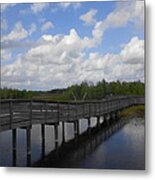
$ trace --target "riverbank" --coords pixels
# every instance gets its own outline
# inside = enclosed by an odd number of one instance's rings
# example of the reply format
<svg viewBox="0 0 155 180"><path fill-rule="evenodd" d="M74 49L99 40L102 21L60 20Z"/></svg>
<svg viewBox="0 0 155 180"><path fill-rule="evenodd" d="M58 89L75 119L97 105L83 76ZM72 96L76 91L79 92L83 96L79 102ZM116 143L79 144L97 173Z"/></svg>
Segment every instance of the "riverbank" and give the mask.
<svg viewBox="0 0 155 180"><path fill-rule="evenodd" d="M123 119L137 117L144 118L145 116L145 106L143 105L137 105L139 106L134 106L127 108L120 112L120 118Z"/></svg>

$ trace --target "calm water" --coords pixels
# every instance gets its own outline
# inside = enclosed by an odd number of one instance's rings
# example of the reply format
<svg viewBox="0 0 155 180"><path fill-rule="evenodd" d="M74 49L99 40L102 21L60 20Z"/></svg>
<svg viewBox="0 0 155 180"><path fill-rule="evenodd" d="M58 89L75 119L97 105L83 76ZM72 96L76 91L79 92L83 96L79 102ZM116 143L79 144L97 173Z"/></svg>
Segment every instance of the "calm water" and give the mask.
<svg viewBox="0 0 155 180"><path fill-rule="evenodd" d="M51 151L55 149L54 138L54 128L51 126L46 126L45 141L45 157L46 158L42 159L42 148L41 131L40 125L33 126L32 131L32 151L31 164L36 166L37 165L45 167L85 168L106 169L145 169L145 151L144 144L145 146L144 138L145 140L144 131L144 119L135 118L129 120L126 124L122 123L118 123L113 125L112 126L92 135L92 136L80 142L77 147L67 154L59 159L58 163L52 162L51 158L52 154ZM0 166L12 166L12 139L11 130L6 132L0 133ZM26 133L24 129L18 129L17 152L17 157L16 162L17 166L26 166L27 161L26 152ZM74 138L73 125L71 124L65 124L65 138L66 142ZM80 133L87 131L87 120L80 120ZM60 123L59 128L59 146L61 146L62 140L62 135L61 133L62 127ZM93 128L96 124L96 120L95 118L90 121Z"/></svg>

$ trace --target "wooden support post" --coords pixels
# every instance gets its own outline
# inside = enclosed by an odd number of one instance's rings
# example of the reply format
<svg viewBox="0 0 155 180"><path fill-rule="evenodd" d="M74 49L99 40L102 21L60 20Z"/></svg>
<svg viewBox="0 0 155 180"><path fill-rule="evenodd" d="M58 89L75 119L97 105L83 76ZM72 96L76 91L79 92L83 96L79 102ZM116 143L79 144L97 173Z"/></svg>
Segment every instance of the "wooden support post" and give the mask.
<svg viewBox="0 0 155 180"><path fill-rule="evenodd" d="M106 126L106 115L103 115L103 119L102 126Z"/></svg>
<svg viewBox="0 0 155 180"><path fill-rule="evenodd" d="M109 124L112 124L113 120L113 118L112 113L109 113Z"/></svg>
<svg viewBox="0 0 155 180"><path fill-rule="evenodd" d="M100 116L97 116L97 128L100 128Z"/></svg>
<svg viewBox="0 0 155 180"><path fill-rule="evenodd" d="M119 112L117 110L115 113L115 120L117 121L119 118L119 114L118 116Z"/></svg>
<svg viewBox="0 0 155 180"><path fill-rule="evenodd" d="M58 149L58 123L55 123L54 126L55 140L55 149Z"/></svg>
<svg viewBox="0 0 155 180"><path fill-rule="evenodd" d="M77 121L77 136L81 135L80 134L80 127L79 123L80 123L78 119Z"/></svg>
<svg viewBox="0 0 155 180"><path fill-rule="evenodd" d="M91 120L89 116L88 121L88 133L90 137L91 134Z"/></svg>
<svg viewBox="0 0 155 180"><path fill-rule="evenodd" d="M79 134L79 123L77 119L74 123L74 137L77 138Z"/></svg>
<svg viewBox="0 0 155 180"><path fill-rule="evenodd" d="M12 166L16 167L14 166L16 166L17 156L17 131L18 130L14 129L12 131Z"/></svg>
<svg viewBox="0 0 155 180"><path fill-rule="evenodd" d="M109 124L112 124L113 122L113 114L111 113L109 113Z"/></svg>
<svg viewBox="0 0 155 180"><path fill-rule="evenodd" d="M41 131L42 145L42 159L45 155L45 124L41 124Z"/></svg>
<svg viewBox="0 0 155 180"><path fill-rule="evenodd" d="M26 135L27 149L27 166L30 166L31 164L31 127L27 127L26 130Z"/></svg>
<svg viewBox="0 0 155 180"><path fill-rule="evenodd" d="M116 121L116 111L115 113L114 111L113 116L114 121Z"/></svg>
<svg viewBox="0 0 155 180"><path fill-rule="evenodd" d="M65 123L66 122L62 121L62 142L65 143Z"/></svg>
<svg viewBox="0 0 155 180"><path fill-rule="evenodd" d="M104 123L103 121L104 125L105 126L109 126L109 121L106 114L105 116L104 114Z"/></svg>

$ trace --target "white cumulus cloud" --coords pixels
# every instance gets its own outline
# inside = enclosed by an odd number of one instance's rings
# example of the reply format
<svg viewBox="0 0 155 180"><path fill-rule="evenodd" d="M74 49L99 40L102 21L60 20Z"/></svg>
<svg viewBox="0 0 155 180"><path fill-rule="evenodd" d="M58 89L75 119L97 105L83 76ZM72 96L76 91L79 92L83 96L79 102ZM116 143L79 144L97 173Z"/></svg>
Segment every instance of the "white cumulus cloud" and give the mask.
<svg viewBox="0 0 155 180"><path fill-rule="evenodd" d="M10 7L12 7L16 5L15 3L2 3L1 6L1 11L3 12Z"/></svg>
<svg viewBox="0 0 155 180"><path fill-rule="evenodd" d="M41 28L41 31L45 32L46 31L50 29L54 28L54 26L52 22L50 21L48 21L44 23Z"/></svg>
<svg viewBox="0 0 155 180"><path fill-rule="evenodd" d="M45 89L58 88L66 87L72 84L79 83L84 80L96 82L104 78L108 81L117 80L125 81L144 80L144 40L142 40L137 37L133 37L122 49L119 54L110 54L102 55L97 52L89 53L88 59L85 57L85 53L84 49L89 46L88 45L83 37L83 40L73 28L68 35L57 35L53 36L49 35L43 35L35 47L29 49L27 53L23 55L19 55L15 61L11 64L7 64L2 67L2 85L4 86L9 85L17 88L40 89Z"/></svg>
<svg viewBox="0 0 155 180"><path fill-rule="evenodd" d="M29 35L28 34L27 30L25 30L21 22L17 22L14 27L13 29L9 34L2 37L2 41L9 41L20 40L25 38Z"/></svg>
<svg viewBox="0 0 155 180"><path fill-rule="evenodd" d="M85 21L83 22L87 25L92 25L96 23L96 19L94 17L98 11L95 9L91 9L91 10L84 14L80 16L80 20Z"/></svg>
<svg viewBox="0 0 155 180"><path fill-rule="evenodd" d="M60 2L62 3L58 3L60 7L63 7L61 8L66 9L71 6L75 9L79 8L80 6L81 8L81 3L77 2Z"/></svg>
<svg viewBox="0 0 155 180"><path fill-rule="evenodd" d="M12 56L12 55L11 51L7 50L1 49L1 58L2 62L6 61L11 60Z"/></svg>
<svg viewBox="0 0 155 180"><path fill-rule="evenodd" d="M137 26L143 25L144 21L144 1L139 1L131 0L133 1L123 2L118 2L117 5L116 9L109 14L108 15L106 18L100 21L96 22L95 26L92 33L95 40L99 42L100 42L103 36L105 31L109 28L115 28L122 27L126 25L130 22L134 24L135 26L139 25Z"/></svg>
<svg viewBox="0 0 155 180"><path fill-rule="evenodd" d="M29 35L32 35L36 30L36 24L34 23L32 23L29 30Z"/></svg>
<svg viewBox="0 0 155 180"><path fill-rule="evenodd" d="M48 7L49 5L49 3L33 3L31 6L31 10L35 13L37 14L38 13L42 11Z"/></svg>

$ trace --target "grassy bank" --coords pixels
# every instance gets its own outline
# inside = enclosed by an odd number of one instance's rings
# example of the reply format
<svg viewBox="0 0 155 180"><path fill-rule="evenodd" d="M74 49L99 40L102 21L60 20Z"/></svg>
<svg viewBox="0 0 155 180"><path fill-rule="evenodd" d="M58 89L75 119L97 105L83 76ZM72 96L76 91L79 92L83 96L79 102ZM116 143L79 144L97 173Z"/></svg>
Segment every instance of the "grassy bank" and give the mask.
<svg viewBox="0 0 155 180"><path fill-rule="evenodd" d="M145 114L145 106L143 105L140 105L138 106L129 107L129 108L123 110L120 114L120 117L124 119L125 118L140 117L144 118Z"/></svg>

